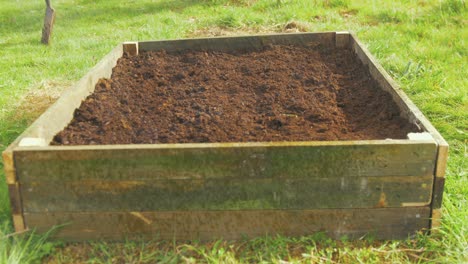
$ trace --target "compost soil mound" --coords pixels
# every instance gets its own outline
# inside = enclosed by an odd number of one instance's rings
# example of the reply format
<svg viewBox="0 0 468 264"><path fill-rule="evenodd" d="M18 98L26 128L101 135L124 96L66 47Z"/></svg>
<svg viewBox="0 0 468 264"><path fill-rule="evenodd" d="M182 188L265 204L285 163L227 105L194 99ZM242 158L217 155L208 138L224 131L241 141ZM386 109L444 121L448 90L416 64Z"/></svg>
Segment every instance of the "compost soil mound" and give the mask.
<svg viewBox="0 0 468 264"><path fill-rule="evenodd" d="M416 127L401 117L398 108L389 94L383 91L371 78L369 72L350 51L326 48L315 45L304 47L275 45L266 47L260 51L246 51L230 53L220 52L187 51L178 53L167 53L163 51L142 53L137 56L122 56L113 70L111 79L101 79L97 84L94 93L88 97L74 113L74 118L68 126L54 137L52 144L59 145L216 142L347 140L406 138L407 133L419 131Z"/></svg>

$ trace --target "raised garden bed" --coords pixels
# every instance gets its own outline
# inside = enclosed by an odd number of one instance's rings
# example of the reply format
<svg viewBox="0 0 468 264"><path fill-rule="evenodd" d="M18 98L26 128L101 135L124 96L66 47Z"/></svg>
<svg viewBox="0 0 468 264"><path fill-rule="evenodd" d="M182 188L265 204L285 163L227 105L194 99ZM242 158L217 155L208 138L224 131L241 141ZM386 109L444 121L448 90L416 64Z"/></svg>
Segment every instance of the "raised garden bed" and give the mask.
<svg viewBox="0 0 468 264"><path fill-rule="evenodd" d="M369 233L379 238L404 238L418 231L436 227L439 217L448 144L352 35L346 32L326 32L125 43L117 47L52 106L3 153L16 231L33 228L44 231L58 224L66 224L54 236L67 240L102 239L118 240L135 237L174 239L232 239L269 234L304 235L323 230L333 237L357 237Z"/></svg>

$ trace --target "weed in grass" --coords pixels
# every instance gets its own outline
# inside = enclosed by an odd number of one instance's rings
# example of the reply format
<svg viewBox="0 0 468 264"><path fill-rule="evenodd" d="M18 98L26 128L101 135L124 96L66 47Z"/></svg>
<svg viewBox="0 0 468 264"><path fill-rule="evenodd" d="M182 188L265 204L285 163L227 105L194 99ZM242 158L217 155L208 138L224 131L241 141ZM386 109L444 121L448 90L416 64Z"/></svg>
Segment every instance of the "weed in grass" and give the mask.
<svg viewBox="0 0 468 264"><path fill-rule="evenodd" d="M221 27L231 28L235 28L241 26L241 21L240 23L239 19L236 14L235 14L231 11L227 11L225 14L216 21L216 24L220 26Z"/></svg>
<svg viewBox="0 0 468 264"><path fill-rule="evenodd" d="M338 7L342 8L346 8L350 5L350 1L348 0L325 0L323 3L324 6L327 7L334 8Z"/></svg>
<svg viewBox="0 0 468 264"><path fill-rule="evenodd" d="M382 11L377 14L376 13L375 20L382 23L400 23L408 19L407 15L406 13L395 10L390 10L392 11Z"/></svg>
<svg viewBox="0 0 468 264"><path fill-rule="evenodd" d="M29 231L18 233L4 233L4 231L11 230L8 222L3 222L0 228L0 263L17 264L37 263L46 257L54 253L56 248L59 244L57 243L47 242L48 235L56 229L52 229L50 232L43 235L37 235Z"/></svg>
<svg viewBox="0 0 468 264"><path fill-rule="evenodd" d="M445 1L441 1L440 4L440 10L445 13L450 14L461 14L465 11L466 7L466 5L465 0L447 0Z"/></svg>

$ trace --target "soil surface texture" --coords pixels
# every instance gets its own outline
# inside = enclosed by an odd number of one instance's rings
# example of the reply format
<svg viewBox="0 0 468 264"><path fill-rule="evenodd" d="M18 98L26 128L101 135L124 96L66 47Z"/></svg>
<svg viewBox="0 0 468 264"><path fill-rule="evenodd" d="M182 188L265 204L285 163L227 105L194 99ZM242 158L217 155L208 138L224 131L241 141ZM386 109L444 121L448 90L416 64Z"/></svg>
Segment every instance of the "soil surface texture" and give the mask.
<svg viewBox="0 0 468 264"><path fill-rule="evenodd" d="M247 51L227 53L207 51L187 51L178 53L154 52L144 52L136 56L122 56L113 70L111 79L101 79L97 84L94 93L88 97L74 113L74 118L66 128L55 136L51 144L59 145L166 143L229 142L303 141L382 139L388 138L403 139L410 132L417 132L418 128L401 117L399 110L389 94L381 90L371 78L368 69L361 64L351 51L326 48L314 44L307 47L273 45L258 51Z"/></svg>

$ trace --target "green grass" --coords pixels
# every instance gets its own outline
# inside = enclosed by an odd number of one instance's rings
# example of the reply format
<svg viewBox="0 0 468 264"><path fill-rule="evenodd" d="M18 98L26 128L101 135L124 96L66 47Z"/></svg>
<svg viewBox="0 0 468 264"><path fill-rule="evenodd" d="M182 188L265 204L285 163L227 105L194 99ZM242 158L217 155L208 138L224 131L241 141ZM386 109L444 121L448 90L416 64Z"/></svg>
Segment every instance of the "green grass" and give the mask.
<svg viewBox="0 0 468 264"><path fill-rule="evenodd" d="M141 242L135 241L120 244L90 243L67 245L47 242L43 236L12 233L6 186L2 170L0 177L0 263L33 263L42 259L57 263L76 261L96 263L209 262L277 262L284 260L295 262L403 263L407 262L468 263L468 179L467 175L468 87L467 46L464 42L468 39L466 2L461 0L426 1L420 0L385 1L307 0L194 0L178 1L174 0L108 1L73 0L52 1L57 11L57 15L51 46L47 47L39 43L44 10L43 1L12 1L0 0L0 135L0 151L5 148L40 114L37 105L44 105L44 96L34 96L24 99L25 95L53 82L55 90L60 90L83 75L114 46L125 40L152 40L211 34L266 32L281 31L288 23L293 22L310 31L341 30L353 30L449 142L450 150L444 199L442 228L438 234L427 236L421 235L406 241L375 242L370 239L355 241L332 241L320 235L300 238L266 237L233 243L227 242L176 244L166 241Z"/></svg>

